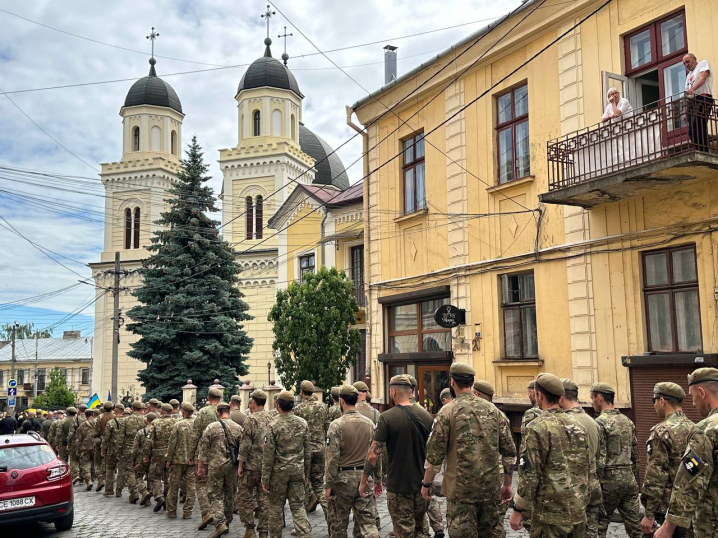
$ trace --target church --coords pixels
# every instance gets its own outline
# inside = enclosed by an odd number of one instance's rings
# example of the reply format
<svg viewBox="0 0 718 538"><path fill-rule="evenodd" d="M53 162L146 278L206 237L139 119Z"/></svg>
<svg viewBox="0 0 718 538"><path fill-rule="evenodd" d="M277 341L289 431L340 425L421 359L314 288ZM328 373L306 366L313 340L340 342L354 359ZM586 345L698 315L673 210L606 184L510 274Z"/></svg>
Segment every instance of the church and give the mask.
<svg viewBox="0 0 718 538"><path fill-rule="evenodd" d="M276 290L322 265L335 266L352 274L363 307L362 184L350 188L348 176L340 159L323 139L304 125L302 117L303 92L287 64L288 55L282 55L283 62L272 56L271 39L266 37L264 55L253 62L241 78L235 96L237 103L237 143L219 151L219 165L223 176L221 229L223 237L234 247L241 270L239 285L254 319L244 325L254 344L248 360L249 374L241 379L260 387L277 378L273 363L273 331L267 316L275 300ZM112 387L113 293L104 291L114 284L116 254L120 261L120 323L127 322L126 313L137 302L131 291L142 283L139 273L160 213L164 210L167 191L180 170L182 154L182 125L185 113L176 91L157 75L156 60L151 57L149 74L133 83L119 112L122 119L122 158L117 162L103 163L100 176L106 192L104 247L99 261L90 265L97 288L92 391L104 397ZM143 364L126 355L138 337L120 327L118 337L117 386L119 395L144 393L136 377ZM303 222L300 231L291 229L294 221L309 211L315 213ZM364 362L353 376L363 378Z"/></svg>

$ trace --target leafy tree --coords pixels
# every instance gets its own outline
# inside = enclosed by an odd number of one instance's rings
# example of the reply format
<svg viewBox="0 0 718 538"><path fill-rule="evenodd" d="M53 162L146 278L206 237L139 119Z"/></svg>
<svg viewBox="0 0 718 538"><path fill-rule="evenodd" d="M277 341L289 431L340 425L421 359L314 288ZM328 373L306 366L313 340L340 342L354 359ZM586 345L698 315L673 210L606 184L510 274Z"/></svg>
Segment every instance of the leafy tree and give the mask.
<svg viewBox="0 0 718 538"><path fill-rule="evenodd" d="M50 373L50 380L45 389L44 394L38 395L34 403L35 407L40 408L48 408L52 407L65 408L73 405L76 400L76 394L67 387L66 379L59 368L55 367Z"/></svg>
<svg viewBox="0 0 718 538"><path fill-rule="evenodd" d="M39 336L39 338L51 338L53 330L51 329L44 329L35 331L33 322L19 324L19 325L16 331L16 339L28 339L35 338L36 332ZM0 326L0 340L10 340L12 337L12 324L8 323Z"/></svg>
<svg viewBox="0 0 718 538"><path fill-rule="evenodd" d="M246 360L253 342L243 329L242 323L250 319L247 305L237 287L239 267L235 260L236 251L219 235L218 222L207 215L217 211L212 190L205 184L209 179L201 148L193 136L177 180L169 190L168 208L157 222L161 228L153 234L148 250L152 253L144 262L141 271L143 284L133 292L140 304L126 312L132 322L127 325L128 330L141 336L128 354L148 366L138 374L138 379L146 389L146 395L164 400L181 397L181 387L191 378L202 394L217 377L224 386L233 386L237 381L237 376L247 374Z"/></svg>
<svg viewBox="0 0 718 538"><path fill-rule="evenodd" d="M283 385L287 387L297 387L302 380L313 380L321 387L328 388L339 384L345 379L348 368L354 364L359 345L359 332L350 327L355 324L358 305L353 292L354 286L344 273L322 267L317 273L304 273L304 283L292 282L287 289L278 291L275 305L271 309L268 318L273 323L275 359L275 364Z"/></svg>

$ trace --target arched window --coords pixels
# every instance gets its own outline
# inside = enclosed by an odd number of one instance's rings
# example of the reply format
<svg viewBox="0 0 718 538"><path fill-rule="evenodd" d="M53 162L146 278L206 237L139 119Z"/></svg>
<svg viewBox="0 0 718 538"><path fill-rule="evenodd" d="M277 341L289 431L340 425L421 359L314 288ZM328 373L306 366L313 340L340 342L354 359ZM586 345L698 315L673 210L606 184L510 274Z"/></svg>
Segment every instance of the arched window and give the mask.
<svg viewBox="0 0 718 538"><path fill-rule="evenodd" d="M140 128L136 126L133 130L133 151L140 151Z"/></svg>
<svg viewBox="0 0 718 538"><path fill-rule="evenodd" d="M125 225L124 232L125 230L124 247L126 249L131 249L132 231L132 212L130 208L126 208L125 213Z"/></svg>
<svg viewBox="0 0 718 538"><path fill-rule="evenodd" d="M255 230L256 228L255 237L257 239L262 239L263 235L263 197L258 195L256 199L255 212Z"/></svg>
<svg viewBox="0 0 718 538"><path fill-rule="evenodd" d="M253 235L253 219L254 221L253 212L253 205L252 198L248 196L245 201L246 205L246 214L245 212L246 220L246 239L251 240Z"/></svg>
<svg viewBox="0 0 718 538"><path fill-rule="evenodd" d="M253 136L260 136L261 130L261 117L260 112L259 110L255 110L253 114Z"/></svg>
<svg viewBox="0 0 718 538"><path fill-rule="evenodd" d="M296 141L297 140L296 135L296 122L294 114L292 114L291 117L291 138Z"/></svg>
<svg viewBox="0 0 718 538"><path fill-rule="evenodd" d="M177 134L175 130L174 129L171 133L171 153L174 155L178 155L177 150Z"/></svg>
<svg viewBox="0 0 718 538"><path fill-rule="evenodd" d="M276 109L272 111L272 136L278 137L282 137L282 114L280 110Z"/></svg>
<svg viewBox="0 0 718 538"><path fill-rule="evenodd" d="M140 246L140 209L138 206L134 211L134 224L133 229L134 241L133 248L138 249Z"/></svg>
<svg viewBox="0 0 718 538"><path fill-rule="evenodd" d="M159 126L153 126L151 129L151 146L150 144L151 151L155 151L157 152L161 151L161 130Z"/></svg>

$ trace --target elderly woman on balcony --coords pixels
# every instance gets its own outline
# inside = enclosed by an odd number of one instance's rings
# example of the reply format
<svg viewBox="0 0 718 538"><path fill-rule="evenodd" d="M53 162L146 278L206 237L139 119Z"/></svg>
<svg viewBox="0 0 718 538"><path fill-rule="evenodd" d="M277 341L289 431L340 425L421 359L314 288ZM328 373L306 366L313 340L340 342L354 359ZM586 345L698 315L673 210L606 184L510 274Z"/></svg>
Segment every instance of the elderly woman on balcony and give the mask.
<svg viewBox="0 0 718 538"><path fill-rule="evenodd" d="M601 118L602 122L610 121L612 119L621 117L630 114L633 110L633 108L629 101L625 98L621 98L619 92L615 87L611 87L607 93L608 104L604 114Z"/></svg>

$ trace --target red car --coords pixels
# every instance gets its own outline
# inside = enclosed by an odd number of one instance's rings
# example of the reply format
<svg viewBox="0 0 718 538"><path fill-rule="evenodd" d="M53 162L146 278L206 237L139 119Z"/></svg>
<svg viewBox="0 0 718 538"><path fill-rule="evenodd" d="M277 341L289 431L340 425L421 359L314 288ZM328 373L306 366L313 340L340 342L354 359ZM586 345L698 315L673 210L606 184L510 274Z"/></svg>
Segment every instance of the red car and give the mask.
<svg viewBox="0 0 718 538"><path fill-rule="evenodd" d="M74 496L69 465L57 457L51 447L35 431L28 434L0 435L0 526L15 524L27 521L52 521L58 531L69 530L73 524L73 502Z"/></svg>

